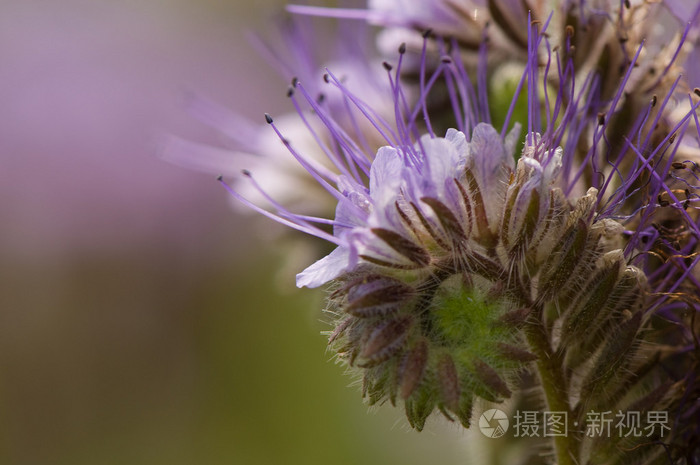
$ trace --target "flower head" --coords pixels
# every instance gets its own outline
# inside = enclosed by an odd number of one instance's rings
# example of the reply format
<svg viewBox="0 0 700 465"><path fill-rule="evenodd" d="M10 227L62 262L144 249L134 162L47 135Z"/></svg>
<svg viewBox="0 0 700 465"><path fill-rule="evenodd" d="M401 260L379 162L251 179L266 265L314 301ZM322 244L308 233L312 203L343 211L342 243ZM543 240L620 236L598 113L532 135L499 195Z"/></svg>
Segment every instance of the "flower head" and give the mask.
<svg viewBox="0 0 700 465"><path fill-rule="evenodd" d="M598 327L622 321L638 311L647 282L641 270L627 264L613 237L624 229L614 220L594 218L597 191L592 187L583 197L566 197L560 187L561 150L537 155L533 146L525 149L515 167L514 133L504 142L493 127L482 123L475 128L469 142L463 133L451 129L444 138L424 137L414 148L416 162L406 163L408 156L391 149L379 151L371 169L369 195L362 198L369 211L349 236L351 251L344 260L323 261L300 275L298 283L312 285L340 276L340 286L334 291L331 308L339 320L331 341L349 362L365 368L365 385L371 401L404 398L409 422L419 430L434 407L456 416L468 426L474 395L492 400L511 396L511 380L524 362L535 360L518 329L534 310L553 314L567 302L578 301L578 305L569 305L562 331L562 345L596 344L592 339ZM581 356L569 350L569 357Z"/></svg>
<svg viewBox="0 0 700 465"><path fill-rule="evenodd" d="M396 65L384 62L394 115L388 122L329 69L323 79L364 121L362 131L347 133L328 109L318 104L298 79L288 94L306 122L299 103L304 101L331 136L325 164L308 155L267 114L265 118L291 155L338 203L332 219L296 214L266 195L275 212L263 210L224 183L234 197L277 221L335 244L337 249L297 275L297 286L315 287L332 283L328 311L335 326L329 341L342 361L357 369L363 379L363 394L372 402L402 402L411 425L420 430L435 409L469 426L473 402L479 398L497 402L518 391L521 371L535 367L547 406L567 412L572 425L584 423L586 409L621 409L640 404L649 409L671 405L680 409L680 390L699 391L694 377L681 374L669 384L660 373L652 342L684 346L673 353L691 350L695 327L685 325L678 308L699 311L700 226L697 161L679 158L681 147L697 146L700 134L696 111L700 103L688 92L680 99L679 78L667 85L676 53L646 90L636 69L647 50L640 44L629 57L622 48L614 71L581 65L567 26L559 47L552 48L547 31L556 14L538 21L524 23L523 66L509 105L504 111L489 104L488 60L481 60L473 80L458 40L424 33L414 85L404 84L407 46L401 43ZM599 440L557 441L559 463L623 460L618 452L639 446L631 437L603 442ZM383 143L377 151L368 150L356 136L365 137L367 128ZM600 18L587 9L577 25L590 26ZM616 34L631 16L619 4ZM691 27L680 33L676 50L682 49ZM490 115L499 111L504 125L495 128ZM677 436L696 434L687 421ZM254 171L245 174L261 193ZM429 44L434 45L439 59L429 59ZM520 98L527 100L523 113L515 111ZM680 368L696 367L695 362L682 361ZM614 10L605 2L604 18ZM482 41L480 54L489 51ZM440 100L448 110L439 111Z"/></svg>

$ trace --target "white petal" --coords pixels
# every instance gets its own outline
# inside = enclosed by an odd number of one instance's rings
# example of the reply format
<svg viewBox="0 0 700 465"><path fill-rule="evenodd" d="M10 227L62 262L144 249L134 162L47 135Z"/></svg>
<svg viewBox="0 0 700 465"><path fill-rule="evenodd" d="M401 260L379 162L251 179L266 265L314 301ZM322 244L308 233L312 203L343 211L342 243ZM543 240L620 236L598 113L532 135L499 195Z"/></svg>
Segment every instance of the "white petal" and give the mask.
<svg viewBox="0 0 700 465"><path fill-rule="evenodd" d="M397 150L392 147L385 146L379 149L372 164L370 172L370 182L369 184L371 197L376 200L378 196L382 195L393 190L393 186L398 185L400 181L402 172L404 168L404 164Z"/></svg>
<svg viewBox="0 0 700 465"><path fill-rule="evenodd" d="M311 288L316 288L336 278L344 272L345 272L349 265L350 251L344 247L338 247L328 255L314 263L296 276L296 285L300 288L305 286Z"/></svg>

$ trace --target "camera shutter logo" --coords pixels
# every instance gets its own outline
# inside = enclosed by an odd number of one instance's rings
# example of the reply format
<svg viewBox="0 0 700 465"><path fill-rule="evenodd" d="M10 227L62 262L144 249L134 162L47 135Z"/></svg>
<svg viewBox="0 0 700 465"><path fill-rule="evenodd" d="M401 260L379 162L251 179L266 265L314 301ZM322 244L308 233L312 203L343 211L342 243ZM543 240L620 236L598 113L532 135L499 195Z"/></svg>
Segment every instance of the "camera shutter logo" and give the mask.
<svg viewBox="0 0 700 465"><path fill-rule="evenodd" d="M506 413L498 409L490 409L482 413L479 419L479 428L483 435L490 438L500 438L507 432L509 425L509 421Z"/></svg>

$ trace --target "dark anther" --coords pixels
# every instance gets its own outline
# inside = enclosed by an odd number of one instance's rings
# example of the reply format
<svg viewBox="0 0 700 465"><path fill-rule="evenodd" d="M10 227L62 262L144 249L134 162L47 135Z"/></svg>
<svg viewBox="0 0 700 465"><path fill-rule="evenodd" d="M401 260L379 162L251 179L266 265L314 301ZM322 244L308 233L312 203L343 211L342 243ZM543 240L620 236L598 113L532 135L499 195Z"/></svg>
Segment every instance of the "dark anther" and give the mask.
<svg viewBox="0 0 700 465"><path fill-rule="evenodd" d="M324 82L329 83L330 81L330 77L328 73L324 73L323 78Z"/></svg>
<svg viewBox="0 0 700 465"><path fill-rule="evenodd" d="M643 235L645 236L642 236L640 240L644 244L648 243L649 239L649 236Z"/></svg>
<svg viewBox="0 0 700 465"><path fill-rule="evenodd" d="M621 43L625 43L630 40L629 39L627 36L623 36L619 37L619 42Z"/></svg>
<svg viewBox="0 0 700 465"><path fill-rule="evenodd" d="M404 42L402 43L401 43L398 49L399 54L404 54L406 51L406 43Z"/></svg>
<svg viewBox="0 0 700 465"><path fill-rule="evenodd" d="M669 206L670 203L667 201L662 199L661 195L658 195L657 200L659 204L661 207L665 207Z"/></svg>
<svg viewBox="0 0 700 465"><path fill-rule="evenodd" d="M432 34L432 29L427 29L422 35L423 38L425 39L429 38Z"/></svg>
<svg viewBox="0 0 700 465"><path fill-rule="evenodd" d="M244 176L248 177L252 177L252 173L248 170L246 169L242 169L241 172Z"/></svg>
<svg viewBox="0 0 700 465"><path fill-rule="evenodd" d="M566 35L570 38L574 36L574 27L571 25L567 25L565 29L566 31Z"/></svg>
<svg viewBox="0 0 700 465"><path fill-rule="evenodd" d="M630 0L625 0L624 3L625 7L628 9L632 8L631 7L631 3Z"/></svg>
<svg viewBox="0 0 700 465"><path fill-rule="evenodd" d="M670 138L669 140L669 144L673 144L676 138L677 134L678 133L674 133Z"/></svg>
<svg viewBox="0 0 700 465"><path fill-rule="evenodd" d="M688 209L690 201L691 200L687 199L683 202L683 209L686 210Z"/></svg>
<svg viewBox="0 0 700 465"><path fill-rule="evenodd" d="M686 198L687 199L691 198L690 197L690 191L687 187L684 191Z"/></svg>
<svg viewBox="0 0 700 465"><path fill-rule="evenodd" d="M673 162L672 165L673 168L676 169L684 169L685 167L684 163L680 162Z"/></svg>
<svg viewBox="0 0 700 465"><path fill-rule="evenodd" d="M273 119L270 114L266 113L265 114L265 119L268 124L272 124L273 123Z"/></svg>
<svg viewBox="0 0 700 465"><path fill-rule="evenodd" d="M657 103L657 96L655 95L653 95L651 101L651 106L654 107Z"/></svg>
<svg viewBox="0 0 700 465"><path fill-rule="evenodd" d="M452 61L451 57L447 56L443 56L441 59L442 63L448 64L452 63Z"/></svg>
<svg viewBox="0 0 700 465"><path fill-rule="evenodd" d="M291 86L295 88L297 87L299 81L297 77L293 77L291 81Z"/></svg>
<svg viewBox="0 0 700 465"><path fill-rule="evenodd" d="M217 179L217 181L221 182L223 179L223 175L218 175L216 179Z"/></svg>
<svg viewBox="0 0 700 465"><path fill-rule="evenodd" d="M601 112L599 113L598 114L598 124L600 125L604 125L605 123L605 113Z"/></svg>
<svg viewBox="0 0 700 465"><path fill-rule="evenodd" d="M325 100L325 94L323 93L319 93L316 100L317 104L322 104Z"/></svg>
<svg viewBox="0 0 700 465"><path fill-rule="evenodd" d="M292 86L290 86L287 91L286 95L291 98L294 94L294 87Z"/></svg>
<svg viewBox="0 0 700 465"><path fill-rule="evenodd" d="M391 71L393 67L392 65L385 61L382 64L382 65L386 71Z"/></svg>
<svg viewBox="0 0 700 465"><path fill-rule="evenodd" d="M700 88L695 87L693 92L698 96L700 96Z"/></svg>

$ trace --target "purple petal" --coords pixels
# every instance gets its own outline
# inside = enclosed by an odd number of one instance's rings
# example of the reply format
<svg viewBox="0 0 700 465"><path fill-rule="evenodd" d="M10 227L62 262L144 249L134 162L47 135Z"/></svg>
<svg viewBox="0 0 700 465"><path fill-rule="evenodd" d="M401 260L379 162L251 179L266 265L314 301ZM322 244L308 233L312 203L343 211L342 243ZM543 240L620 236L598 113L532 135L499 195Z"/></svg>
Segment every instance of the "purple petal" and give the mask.
<svg viewBox="0 0 700 465"><path fill-rule="evenodd" d="M457 152L463 157L468 153L468 147L465 134L464 133L453 128L449 128L446 133L445 138L447 141L451 142Z"/></svg>
<svg viewBox="0 0 700 465"><path fill-rule="evenodd" d="M425 173L426 181L435 186L443 185L445 180L455 177L455 171L460 161L466 157L467 152L466 139L462 133L462 137L464 144L459 147L463 150L460 152L452 141L445 138L432 138L425 136L421 138L421 143L425 150ZM459 139L453 132L451 135L456 139L459 145Z"/></svg>
<svg viewBox="0 0 700 465"><path fill-rule="evenodd" d="M499 177L499 172L504 165L514 169L514 159L511 153L506 153L503 141L498 133L491 125L483 123L479 123L475 128L472 135L472 139L469 145L469 153L472 165L476 172L476 178L482 188L488 186Z"/></svg>
<svg viewBox="0 0 700 465"><path fill-rule="evenodd" d="M391 205L397 200L405 177L405 166L398 151L391 147L381 147L378 152L370 170L370 194L373 206L366 224L372 227L388 227L392 229L399 223L396 211Z"/></svg>
<svg viewBox="0 0 700 465"><path fill-rule="evenodd" d="M506 136L504 146L506 154L514 159L513 155L515 154L516 149L516 145L519 141L521 129L521 124L516 122L513 127Z"/></svg>
<svg viewBox="0 0 700 465"><path fill-rule="evenodd" d="M480 122L474 129L469 147L469 153L467 159L467 165L473 172L483 197L484 205L489 225L493 231L500 222L500 214L502 210L502 203L505 199L507 187L502 181L502 170L512 170L515 164L513 154L508 152L498 132L490 125ZM488 195L483 194L488 191Z"/></svg>
<svg viewBox="0 0 700 465"><path fill-rule="evenodd" d="M425 151L425 162L423 174L414 178L418 184L414 186L413 195L419 198L428 197L440 199L450 207L456 210L458 201L448 186L453 186L453 180L458 174L460 165L464 165L468 151L468 146L464 134L454 130L449 130L445 138L431 138L425 135L421 140L421 145Z"/></svg>

